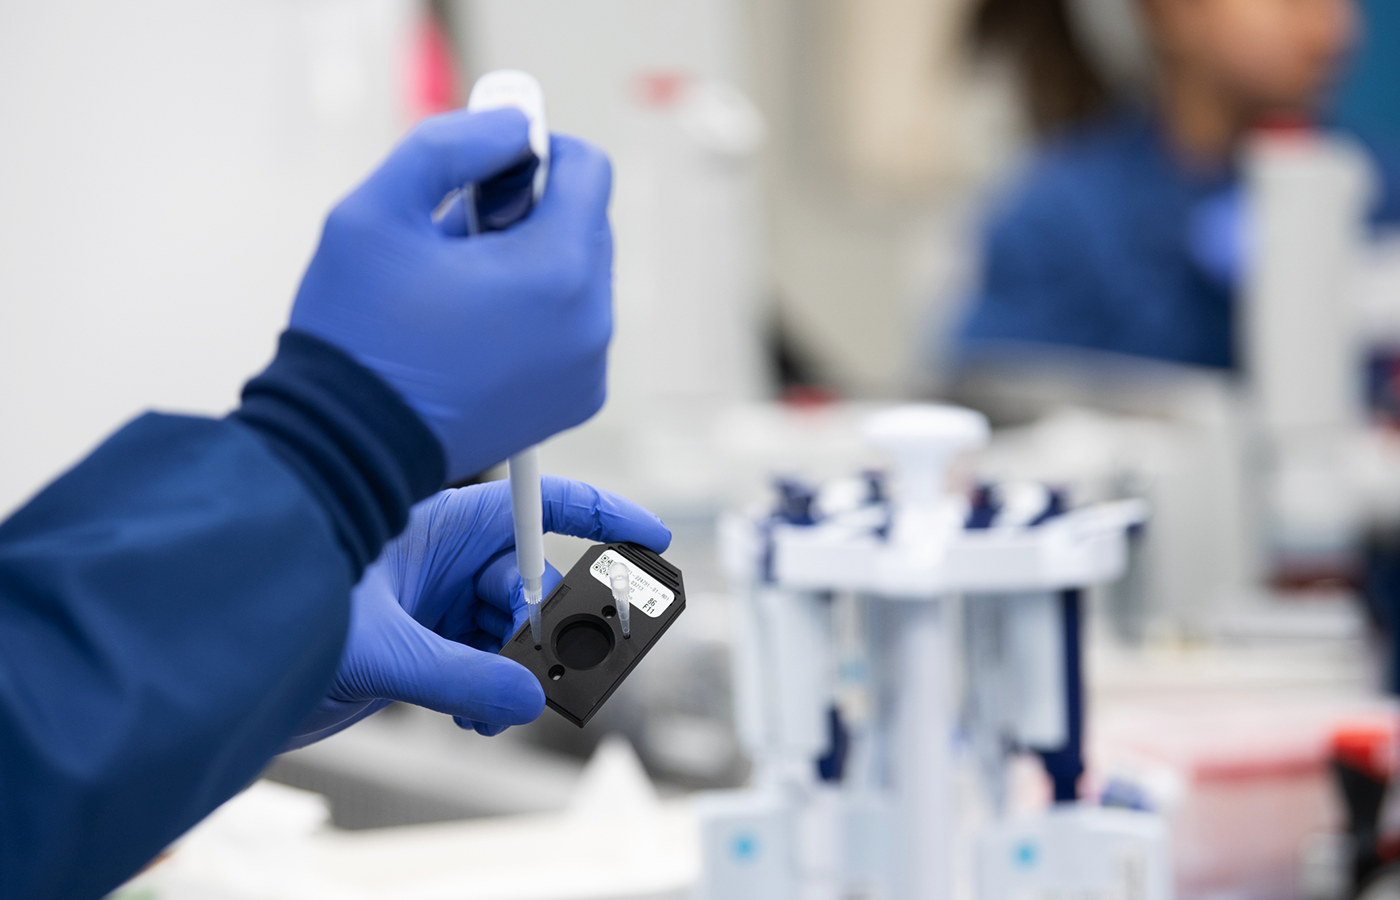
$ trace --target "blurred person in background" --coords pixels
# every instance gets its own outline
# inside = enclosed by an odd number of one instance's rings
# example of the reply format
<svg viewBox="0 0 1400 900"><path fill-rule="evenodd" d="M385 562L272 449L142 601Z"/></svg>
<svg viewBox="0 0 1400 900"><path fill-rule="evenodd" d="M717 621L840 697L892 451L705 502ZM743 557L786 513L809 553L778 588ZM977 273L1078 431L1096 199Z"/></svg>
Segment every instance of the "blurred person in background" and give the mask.
<svg viewBox="0 0 1400 900"><path fill-rule="evenodd" d="M1271 122L1317 122L1358 34L1360 13L1353 0L978 0L970 32L977 50L1002 55L1011 61L1038 144L1024 173L994 206L986 232L981 273L972 306L956 337L963 394L976 404L978 379L1016 360L1039 356L1049 359L1138 358L1229 372L1235 364L1233 290L1242 252L1237 156L1251 130ZM1400 158L1372 147L1385 189L1373 213L1376 222L1400 222Z"/></svg>
<svg viewBox="0 0 1400 900"><path fill-rule="evenodd" d="M539 716L545 697L533 674L495 653L525 619L506 482L437 492L591 416L602 405L612 320L611 168L603 153L581 141L555 136L549 187L529 217L507 230L466 238L437 225L431 214L450 193L519 164L529 153L526 118L515 110L450 114L425 120L329 215L271 365L244 387L241 404L224 419L147 413L125 426L0 525L0 898L100 898L256 776L276 752L330 735L398 700L454 715L459 725L489 735ZM655 516L616 496L564 479L543 479L544 528L599 540L632 540L662 552L671 535Z"/></svg>

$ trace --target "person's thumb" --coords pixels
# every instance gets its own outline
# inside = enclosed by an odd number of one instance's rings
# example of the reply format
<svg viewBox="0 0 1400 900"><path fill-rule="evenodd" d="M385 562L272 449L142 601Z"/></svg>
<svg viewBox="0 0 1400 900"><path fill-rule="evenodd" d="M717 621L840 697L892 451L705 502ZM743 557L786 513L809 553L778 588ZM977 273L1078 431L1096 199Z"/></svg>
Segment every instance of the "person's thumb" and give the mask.
<svg viewBox="0 0 1400 900"><path fill-rule="evenodd" d="M411 703L453 716L493 725L525 724L537 718L545 706L544 693L536 677L517 662L443 638L404 615L398 631L395 650L381 657L379 671L372 676L374 694L379 697Z"/></svg>

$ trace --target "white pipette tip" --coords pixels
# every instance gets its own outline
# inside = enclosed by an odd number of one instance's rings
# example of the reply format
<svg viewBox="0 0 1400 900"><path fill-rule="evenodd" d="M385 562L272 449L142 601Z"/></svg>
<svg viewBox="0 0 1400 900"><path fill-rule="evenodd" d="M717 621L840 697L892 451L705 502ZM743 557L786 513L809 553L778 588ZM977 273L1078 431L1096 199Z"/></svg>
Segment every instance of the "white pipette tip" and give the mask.
<svg viewBox="0 0 1400 900"><path fill-rule="evenodd" d="M542 499L537 449L532 447L513 455L508 461L513 522L518 571L521 576L530 619L533 639L537 650L542 646L541 604L543 599L542 584L546 567L543 548Z"/></svg>
<svg viewBox="0 0 1400 900"><path fill-rule="evenodd" d="M540 649L542 645L542 630L541 615L543 595L542 586L542 579L524 578L523 591L527 606L533 639L536 649Z"/></svg>
<svg viewBox="0 0 1400 900"><path fill-rule="evenodd" d="M626 563L616 559L608 570L609 580L617 611L622 632L624 639L630 638L630 570Z"/></svg>

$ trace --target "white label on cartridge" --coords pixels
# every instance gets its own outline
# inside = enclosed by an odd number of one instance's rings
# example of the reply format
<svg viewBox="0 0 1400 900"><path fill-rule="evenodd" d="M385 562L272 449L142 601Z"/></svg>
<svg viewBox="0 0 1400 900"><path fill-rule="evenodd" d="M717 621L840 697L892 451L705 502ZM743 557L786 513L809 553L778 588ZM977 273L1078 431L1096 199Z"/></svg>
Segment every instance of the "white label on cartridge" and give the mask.
<svg viewBox="0 0 1400 900"><path fill-rule="evenodd" d="M658 617L667 609L674 600L674 593L641 570L636 564L628 561L614 550L607 550L591 565L590 572L598 580L610 588L609 572L613 564L620 561L626 564L630 570L630 595L631 605L650 617Z"/></svg>

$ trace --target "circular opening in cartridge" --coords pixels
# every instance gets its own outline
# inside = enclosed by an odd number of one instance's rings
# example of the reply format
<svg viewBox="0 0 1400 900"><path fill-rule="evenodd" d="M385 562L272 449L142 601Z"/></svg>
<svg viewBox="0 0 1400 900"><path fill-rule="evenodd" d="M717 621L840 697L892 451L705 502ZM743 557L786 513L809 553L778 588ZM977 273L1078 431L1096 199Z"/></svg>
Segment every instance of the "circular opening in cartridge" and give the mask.
<svg viewBox="0 0 1400 900"><path fill-rule="evenodd" d="M579 615L566 620L554 634L554 655L568 668L578 670L591 669L604 661L613 649L614 639L612 630L600 617L589 615Z"/></svg>
<svg viewBox="0 0 1400 900"><path fill-rule="evenodd" d="M605 606L602 610L602 616L606 619L613 619L616 615L616 609L612 606Z"/></svg>
<svg viewBox="0 0 1400 900"><path fill-rule="evenodd" d="M561 665L554 665L548 672L548 676L551 680L556 681L560 680L566 672L565 667Z"/></svg>

